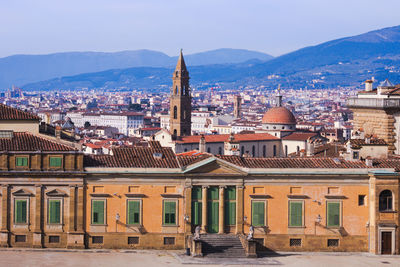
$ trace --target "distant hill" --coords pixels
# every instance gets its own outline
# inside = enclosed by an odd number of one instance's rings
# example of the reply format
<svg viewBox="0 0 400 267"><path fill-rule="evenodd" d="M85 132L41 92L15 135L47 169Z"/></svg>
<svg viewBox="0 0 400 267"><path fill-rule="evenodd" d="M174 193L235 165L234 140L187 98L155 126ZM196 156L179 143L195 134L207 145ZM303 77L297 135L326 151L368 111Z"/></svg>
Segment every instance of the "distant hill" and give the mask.
<svg viewBox="0 0 400 267"><path fill-rule="evenodd" d="M97 72L112 69L121 69L135 67L171 67L176 63L177 57L172 57L160 52L148 50L136 50L111 53L95 52L74 52L58 53L46 55L16 55L3 58L0 58L0 89L4 89L15 85L20 86L24 84L65 76L69 76L84 73ZM200 65L234 63L238 63L250 60L258 60L265 61L274 58L267 54L258 52L240 49L219 49L184 56L188 64L193 66Z"/></svg>
<svg viewBox="0 0 400 267"><path fill-rule="evenodd" d="M379 81L388 78L394 83L400 83L400 26L396 26L373 31L356 36L343 38L304 48L267 61L261 61L257 59L251 59L241 63L199 66L195 66L196 58L202 54L192 55L193 61L190 65L189 56L187 59L192 85L200 86L204 83L219 83L223 86L232 87L251 85L263 85L273 88L280 84L284 87L299 88L322 88L344 86L360 86L361 82L373 76ZM85 87L94 88L115 88L122 87L131 88L158 89L170 86L171 68L130 68L121 70L112 70L99 73L91 73L75 76L49 80L24 86L23 89L69 89ZM225 54L220 52L221 57Z"/></svg>

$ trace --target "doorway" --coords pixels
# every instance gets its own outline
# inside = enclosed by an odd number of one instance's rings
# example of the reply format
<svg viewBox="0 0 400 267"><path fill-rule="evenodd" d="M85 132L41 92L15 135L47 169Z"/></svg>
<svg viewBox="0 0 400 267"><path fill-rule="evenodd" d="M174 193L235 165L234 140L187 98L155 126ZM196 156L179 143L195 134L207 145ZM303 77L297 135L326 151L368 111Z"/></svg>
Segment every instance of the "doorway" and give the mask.
<svg viewBox="0 0 400 267"><path fill-rule="evenodd" d="M392 232L382 231L381 234L381 254L392 254Z"/></svg>

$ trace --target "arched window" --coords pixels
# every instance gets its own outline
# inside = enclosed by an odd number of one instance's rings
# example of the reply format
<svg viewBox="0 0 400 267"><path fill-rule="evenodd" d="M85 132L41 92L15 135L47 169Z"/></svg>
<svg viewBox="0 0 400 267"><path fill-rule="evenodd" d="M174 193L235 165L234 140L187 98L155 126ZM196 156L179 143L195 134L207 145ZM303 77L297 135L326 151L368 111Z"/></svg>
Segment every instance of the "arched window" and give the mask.
<svg viewBox="0 0 400 267"><path fill-rule="evenodd" d="M222 155L222 147L219 147L218 152L219 155Z"/></svg>
<svg viewBox="0 0 400 267"><path fill-rule="evenodd" d="M265 159L266 155L266 145L263 145L263 156Z"/></svg>
<svg viewBox="0 0 400 267"><path fill-rule="evenodd" d="M242 146L241 149L241 156L245 155L244 154L244 146Z"/></svg>
<svg viewBox="0 0 400 267"><path fill-rule="evenodd" d="M255 157L255 145L253 145L252 148L252 156Z"/></svg>
<svg viewBox="0 0 400 267"><path fill-rule="evenodd" d="M208 154L209 153L211 153L211 148L209 146L207 149Z"/></svg>
<svg viewBox="0 0 400 267"><path fill-rule="evenodd" d="M176 138L177 134L177 130L175 128L173 134Z"/></svg>
<svg viewBox="0 0 400 267"><path fill-rule="evenodd" d="M298 155L300 151L300 147L298 146L297 146L297 153Z"/></svg>
<svg viewBox="0 0 400 267"><path fill-rule="evenodd" d="M381 192L379 196L379 211L392 211L393 209L393 201L392 192L389 190L385 190Z"/></svg>
<svg viewBox="0 0 400 267"><path fill-rule="evenodd" d="M177 106L174 106L173 111L173 118L176 119L177 119Z"/></svg>
<svg viewBox="0 0 400 267"><path fill-rule="evenodd" d="M277 152L276 145L273 145L273 156L276 157L277 156Z"/></svg>

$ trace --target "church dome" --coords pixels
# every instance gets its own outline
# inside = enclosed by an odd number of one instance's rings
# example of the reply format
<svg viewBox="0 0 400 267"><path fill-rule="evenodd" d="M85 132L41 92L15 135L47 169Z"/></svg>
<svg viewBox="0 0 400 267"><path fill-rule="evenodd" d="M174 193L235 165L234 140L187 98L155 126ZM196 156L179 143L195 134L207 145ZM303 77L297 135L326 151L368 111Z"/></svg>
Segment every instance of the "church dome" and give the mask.
<svg viewBox="0 0 400 267"><path fill-rule="evenodd" d="M275 107L270 109L263 115L262 122L264 124L296 124L296 120L294 116L291 111L284 107Z"/></svg>

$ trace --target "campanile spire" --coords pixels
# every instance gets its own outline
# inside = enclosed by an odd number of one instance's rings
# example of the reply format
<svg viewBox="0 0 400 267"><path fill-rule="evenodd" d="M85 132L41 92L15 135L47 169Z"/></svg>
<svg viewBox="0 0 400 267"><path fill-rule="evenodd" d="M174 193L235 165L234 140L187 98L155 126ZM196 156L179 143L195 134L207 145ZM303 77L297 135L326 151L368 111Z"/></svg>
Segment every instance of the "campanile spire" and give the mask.
<svg viewBox="0 0 400 267"><path fill-rule="evenodd" d="M170 130L174 137L184 136L191 135L191 100L189 84L189 73L186 66L184 59L183 54L181 49L180 53L174 73L172 78L173 82L170 99Z"/></svg>

